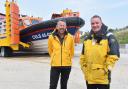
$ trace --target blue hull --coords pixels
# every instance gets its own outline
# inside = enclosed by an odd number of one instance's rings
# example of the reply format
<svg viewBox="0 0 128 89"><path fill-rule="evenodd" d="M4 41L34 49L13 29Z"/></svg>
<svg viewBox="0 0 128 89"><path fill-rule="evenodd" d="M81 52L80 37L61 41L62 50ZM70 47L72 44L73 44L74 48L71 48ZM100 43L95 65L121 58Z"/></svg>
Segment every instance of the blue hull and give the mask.
<svg viewBox="0 0 128 89"><path fill-rule="evenodd" d="M79 17L67 17L63 18L58 18L50 20L44 21L40 23L33 25L22 30L21 29L20 36L21 38L19 39L23 42L28 42L40 40L47 39L51 32L55 29L56 25L59 20L65 20L67 24L67 29L70 34L75 35L75 34L79 28L80 28L85 24L84 20Z"/></svg>
<svg viewBox="0 0 128 89"><path fill-rule="evenodd" d="M39 40L48 39L48 37L51 33L51 31L52 33L54 29L50 29L46 30L40 30L36 32L29 33L23 36L22 37L21 41L24 42L29 42ZM70 34L74 35L78 29L79 28L74 28L76 27L72 28L74 27L70 28L67 29Z"/></svg>

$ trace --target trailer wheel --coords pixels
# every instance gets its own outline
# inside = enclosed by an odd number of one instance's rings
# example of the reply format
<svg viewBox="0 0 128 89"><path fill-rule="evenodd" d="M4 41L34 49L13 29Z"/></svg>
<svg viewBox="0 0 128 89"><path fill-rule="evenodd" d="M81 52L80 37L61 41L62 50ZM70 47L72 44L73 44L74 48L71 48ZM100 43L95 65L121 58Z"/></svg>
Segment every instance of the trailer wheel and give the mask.
<svg viewBox="0 0 128 89"><path fill-rule="evenodd" d="M8 47L1 47L1 56L4 57L8 57L12 56L12 49Z"/></svg>

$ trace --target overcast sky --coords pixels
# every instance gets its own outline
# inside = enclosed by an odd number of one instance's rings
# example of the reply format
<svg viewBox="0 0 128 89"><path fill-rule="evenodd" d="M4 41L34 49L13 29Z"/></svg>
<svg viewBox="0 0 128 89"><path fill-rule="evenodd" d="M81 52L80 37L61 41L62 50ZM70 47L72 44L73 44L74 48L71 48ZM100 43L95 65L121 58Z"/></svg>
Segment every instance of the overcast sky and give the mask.
<svg viewBox="0 0 128 89"><path fill-rule="evenodd" d="M94 15L96 14L101 16L104 23L110 27L111 28L121 28L128 25L128 0L16 0L20 8L20 13L32 16L41 17L45 20L50 19L52 13L61 13L63 9L64 9L68 8L73 10L74 11L78 11L80 12L80 16L84 19L86 24L85 25L81 30L86 31L90 30L90 18ZM0 0L0 13L5 13L5 10L4 5L6 0Z"/></svg>

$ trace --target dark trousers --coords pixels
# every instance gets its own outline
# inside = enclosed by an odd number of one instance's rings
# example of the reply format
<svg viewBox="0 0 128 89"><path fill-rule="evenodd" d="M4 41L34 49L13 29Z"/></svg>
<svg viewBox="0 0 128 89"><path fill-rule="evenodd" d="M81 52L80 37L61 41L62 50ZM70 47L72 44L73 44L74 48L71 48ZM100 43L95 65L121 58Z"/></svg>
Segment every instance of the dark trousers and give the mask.
<svg viewBox="0 0 128 89"><path fill-rule="evenodd" d="M108 84L88 84L87 87L87 89L110 89Z"/></svg>
<svg viewBox="0 0 128 89"><path fill-rule="evenodd" d="M58 85L59 76L61 79L60 80L61 88L59 89L67 89L67 84L69 77L71 69L71 66L66 67L68 66L64 67L51 67L50 76L50 85L49 89L57 89L57 83ZM60 77L60 75L61 75L61 76Z"/></svg>
<svg viewBox="0 0 128 89"><path fill-rule="evenodd" d="M110 84L88 84L86 81L87 89L110 89Z"/></svg>

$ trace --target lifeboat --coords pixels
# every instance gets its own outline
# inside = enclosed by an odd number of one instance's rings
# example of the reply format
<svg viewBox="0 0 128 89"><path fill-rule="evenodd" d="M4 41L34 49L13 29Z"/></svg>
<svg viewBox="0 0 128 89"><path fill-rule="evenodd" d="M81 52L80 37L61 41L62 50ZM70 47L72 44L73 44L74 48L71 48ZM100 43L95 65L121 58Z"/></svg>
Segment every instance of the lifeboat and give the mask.
<svg viewBox="0 0 128 89"><path fill-rule="evenodd" d="M79 16L79 12L72 12L72 10L66 9L67 10L62 10L64 11L60 14L53 13L50 20L42 21L42 19L40 18L36 18L32 17L30 18L26 16L24 16L21 18L20 19L20 40L23 42L31 44L30 48L24 49L22 50L33 52L48 52L47 49L47 41L48 37L53 30L55 29L56 25L59 20L65 20L67 24L67 31L73 35L75 36L76 32L85 24L84 20Z"/></svg>

